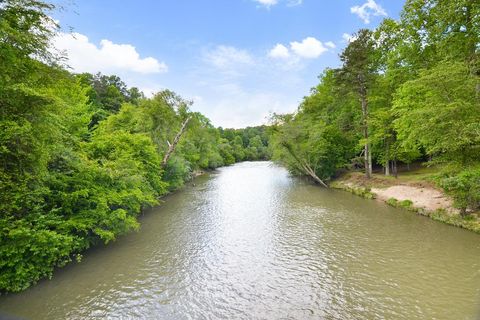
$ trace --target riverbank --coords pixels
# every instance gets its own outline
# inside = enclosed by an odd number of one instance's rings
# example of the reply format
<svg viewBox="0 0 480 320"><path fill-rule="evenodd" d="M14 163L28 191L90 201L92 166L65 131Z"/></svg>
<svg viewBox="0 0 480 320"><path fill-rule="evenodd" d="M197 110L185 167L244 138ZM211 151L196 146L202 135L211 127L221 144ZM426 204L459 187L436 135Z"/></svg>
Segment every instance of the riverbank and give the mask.
<svg viewBox="0 0 480 320"><path fill-rule="evenodd" d="M480 220L477 212L465 217L461 217L458 210L454 208L452 199L427 179L429 175L422 172L411 172L407 175L401 176L397 179L378 174L374 174L370 179L366 179L363 173L359 172L349 172L342 175L329 185L333 188L350 192L368 199L373 199L384 202L392 206L402 208L444 223L469 230L480 234Z"/></svg>

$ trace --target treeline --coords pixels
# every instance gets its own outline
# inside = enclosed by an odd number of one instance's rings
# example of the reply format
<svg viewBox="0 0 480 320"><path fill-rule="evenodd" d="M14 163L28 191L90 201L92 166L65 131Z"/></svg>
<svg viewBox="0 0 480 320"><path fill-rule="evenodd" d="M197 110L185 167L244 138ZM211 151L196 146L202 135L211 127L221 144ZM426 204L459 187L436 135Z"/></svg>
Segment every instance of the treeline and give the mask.
<svg viewBox="0 0 480 320"><path fill-rule="evenodd" d="M196 170L212 169L244 160L267 159L268 138L264 127L236 130L215 128L204 115L190 110L191 104L173 92L165 90L148 99L137 88L128 88L119 77L96 74L72 74L62 64L62 59L54 54L49 45L57 27L49 15L54 6L40 1L32 0L6 0L0 6L0 266L0 291L20 291L44 277L50 277L55 267L64 265L73 259L80 259L82 251L100 242L106 243L127 232L138 228L137 215L145 208L158 204L161 196L182 186Z"/></svg>
<svg viewBox="0 0 480 320"><path fill-rule="evenodd" d="M367 178L371 177L373 167L381 166L386 175L396 175L398 163L408 164L414 161L421 161L442 168L435 180L445 191L453 196L455 203L463 215L480 208L480 2L476 0L407 0L399 20L385 19L376 30L363 29L358 31L341 54L342 67L324 70L320 77L320 82L304 100L295 114L275 115L273 119L275 134L273 140L273 157L284 164L294 173L310 176L322 184L327 182L342 169L362 168Z"/></svg>

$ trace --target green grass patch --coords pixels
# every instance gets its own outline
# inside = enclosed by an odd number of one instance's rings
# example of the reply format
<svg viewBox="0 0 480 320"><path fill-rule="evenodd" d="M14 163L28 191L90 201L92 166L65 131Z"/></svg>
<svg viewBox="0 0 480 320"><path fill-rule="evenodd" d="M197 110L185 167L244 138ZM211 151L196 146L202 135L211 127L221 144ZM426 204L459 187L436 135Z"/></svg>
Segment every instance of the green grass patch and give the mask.
<svg viewBox="0 0 480 320"><path fill-rule="evenodd" d="M376 196L375 193L371 192L371 189L368 187L354 187L344 184L345 183L335 181L330 184L330 188L331 187L335 189L338 189L350 192L358 196L360 196L366 199L375 199Z"/></svg>
<svg viewBox="0 0 480 320"><path fill-rule="evenodd" d="M398 200L394 198L390 198L385 202L389 205L394 207L398 207Z"/></svg>
<svg viewBox="0 0 480 320"><path fill-rule="evenodd" d="M443 209L439 209L429 214L429 217L436 221L439 221L451 225L463 228L474 232L480 234L480 221L477 217L473 215L467 216L464 218L459 215L452 215L448 213Z"/></svg>

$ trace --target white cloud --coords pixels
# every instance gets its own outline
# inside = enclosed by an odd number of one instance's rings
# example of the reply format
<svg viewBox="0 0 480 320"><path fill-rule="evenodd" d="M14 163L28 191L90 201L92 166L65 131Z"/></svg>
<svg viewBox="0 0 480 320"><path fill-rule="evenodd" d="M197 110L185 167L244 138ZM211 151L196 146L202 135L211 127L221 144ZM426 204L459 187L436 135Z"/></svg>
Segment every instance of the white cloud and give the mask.
<svg viewBox="0 0 480 320"><path fill-rule="evenodd" d="M268 8L272 6L277 4L278 2L278 0L253 0L255 1L262 5L267 7Z"/></svg>
<svg viewBox="0 0 480 320"><path fill-rule="evenodd" d="M326 41L325 46L326 46L332 49L336 48L336 45L331 41L327 42Z"/></svg>
<svg viewBox="0 0 480 320"><path fill-rule="evenodd" d="M349 43L354 41L358 38L354 35L348 34L349 33L344 33L342 36L342 38L345 43Z"/></svg>
<svg viewBox="0 0 480 320"><path fill-rule="evenodd" d="M205 52L203 57L206 62L218 70L226 74L233 75L237 75L241 74L242 69L255 63L253 57L245 50L235 48L231 46L220 45L212 50Z"/></svg>
<svg viewBox="0 0 480 320"><path fill-rule="evenodd" d="M301 5L303 2L303 0L252 0L267 8L269 8L279 3L279 1L283 1L285 2L287 6L291 7Z"/></svg>
<svg viewBox="0 0 480 320"><path fill-rule="evenodd" d="M311 59L318 58L322 54L330 49L334 49L336 46L333 42L329 41L324 44L315 38L313 37L307 37L300 42L294 41L290 43L289 48L281 43L276 44L268 53L268 57L276 59L282 59L284 63L285 61L289 62L287 66L292 67L299 66L302 58L307 59Z"/></svg>
<svg viewBox="0 0 480 320"><path fill-rule="evenodd" d="M181 77L189 88L179 94L189 97L193 97L194 103L192 110L199 111L206 115L211 120L213 125L227 127L241 127L265 123L270 111L282 113L294 111L303 96L308 93L308 89L316 82L317 71L312 71L311 79L306 81L304 67L310 60L302 59L291 51L289 45L283 44L291 56L286 59L269 57L268 52L250 51L223 45L217 45L203 51L199 64ZM194 98L199 95L202 99Z"/></svg>
<svg viewBox="0 0 480 320"><path fill-rule="evenodd" d="M351 7L351 13L355 14L361 18L364 22L364 23L369 24L370 22L371 15L376 16L387 16L387 14L385 10L378 4L373 0L367 0L367 2L360 6L357 6Z"/></svg>
<svg viewBox="0 0 480 320"><path fill-rule="evenodd" d="M303 0L289 0L287 4L287 6L291 6L289 7L301 5L303 2Z"/></svg>
<svg viewBox="0 0 480 320"><path fill-rule="evenodd" d="M282 44L277 44L276 46L269 51L268 56L274 58L288 58L290 57L290 53L288 48Z"/></svg>
<svg viewBox="0 0 480 320"><path fill-rule="evenodd" d="M104 73L127 72L132 72L144 74L159 73L165 72L169 69L166 64L152 57L141 58L135 47L129 44L116 44L109 40L100 40L100 47L89 41L88 37L79 33L59 33L54 40L53 44L56 49L67 52L68 64L75 72L100 72Z"/></svg>
<svg viewBox="0 0 480 320"><path fill-rule="evenodd" d="M256 125L266 124L269 116L271 112L284 113L289 112L293 112L298 105L299 102L281 93L275 92L253 92L235 84L226 84L224 85L215 87L216 95L215 101L197 101L192 108L201 112L209 118L215 126L221 126L225 128L239 128Z"/></svg>
<svg viewBox="0 0 480 320"><path fill-rule="evenodd" d="M306 58L317 58L323 53L328 50L320 41L313 37L308 37L299 42L294 41L290 43L291 50L296 54L301 57Z"/></svg>

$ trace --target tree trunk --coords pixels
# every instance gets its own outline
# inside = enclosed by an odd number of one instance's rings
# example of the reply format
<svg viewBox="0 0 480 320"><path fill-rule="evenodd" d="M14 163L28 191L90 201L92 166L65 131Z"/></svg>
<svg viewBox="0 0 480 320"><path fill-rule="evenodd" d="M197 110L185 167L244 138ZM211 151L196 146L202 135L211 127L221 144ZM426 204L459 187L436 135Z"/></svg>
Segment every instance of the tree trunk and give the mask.
<svg viewBox="0 0 480 320"><path fill-rule="evenodd" d="M165 167L170 157L175 150L176 147L179 141L185 130L187 125L191 118L192 117L188 117L183 123L180 130L175 137L172 144L170 144L167 140L167 143L169 147L164 157L162 162L162 166Z"/></svg>
<svg viewBox="0 0 480 320"><path fill-rule="evenodd" d="M398 159L394 158L393 163L393 169L394 177L397 178L398 178L397 164L397 160Z"/></svg>
<svg viewBox="0 0 480 320"><path fill-rule="evenodd" d="M317 176L315 172L309 165L305 163L305 164L302 165L304 169L316 182L320 183L323 187L328 188L328 186Z"/></svg>
<svg viewBox="0 0 480 320"><path fill-rule="evenodd" d="M369 175L372 176L373 169L372 166L373 168L372 161L372 153L370 143L368 148L369 152L368 157L368 162L369 168L368 166Z"/></svg>
<svg viewBox="0 0 480 320"><path fill-rule="evenodd" d="M368 133L368 104L366 94L362 89L361 96L362 111L363 123L363 133L365 141L364 151L364 158L365 174L366 178L370 178L371 176L371 168L372 170L371 161L371 154L370 147L368 139L369 138Z"/></svg>
<svg viewBox="0 0 480 320"><path fill-rule="evenodd" d="M387 140L386 145L385 156L386 160L385 167L385 174L386 176L390 176L390 168L389 151L389 144Z"/></svg>
<svg viewBox="0 0 480 320"><path fill-rule="evenodd" d="M323 187L328 188L328 185L322 180L317 176L315 172L307 162L299 158L293 151L291 145L285 142L282 142L281 145L283 145L296 161L303 172L311 177L317 182L323 186Z"/></svg>

